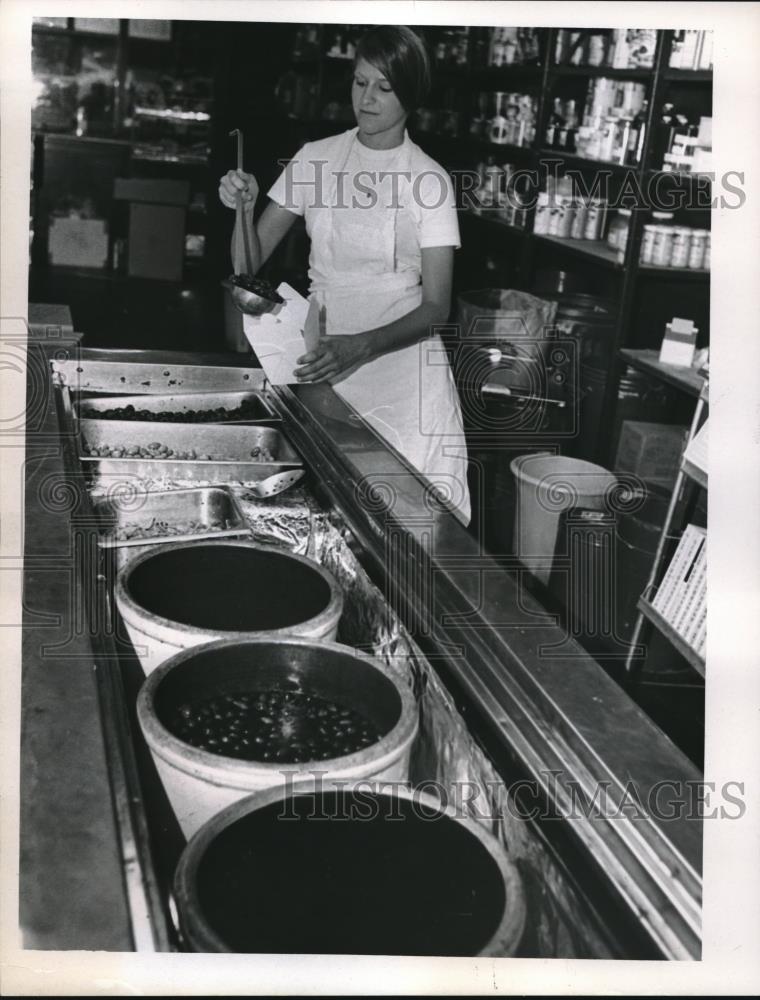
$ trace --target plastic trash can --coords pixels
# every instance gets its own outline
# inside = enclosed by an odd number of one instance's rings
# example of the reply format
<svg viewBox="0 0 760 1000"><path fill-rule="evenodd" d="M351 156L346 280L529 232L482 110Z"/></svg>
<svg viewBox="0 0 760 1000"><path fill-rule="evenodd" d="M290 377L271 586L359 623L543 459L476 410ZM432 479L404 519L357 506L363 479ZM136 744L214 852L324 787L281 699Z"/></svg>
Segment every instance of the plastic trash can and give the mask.
<svg viewBox="0 0 760 1000"><path fill-rule="evenodd" d="M587 461L542 453L516 457L510 464L517 486L517 498L514 535L515 553L521 562L542 585L548 585L554 559L560 516L563 512L576 507L601 511L608 507L607 499L618 483L616 477L604 468Z"/></svg>

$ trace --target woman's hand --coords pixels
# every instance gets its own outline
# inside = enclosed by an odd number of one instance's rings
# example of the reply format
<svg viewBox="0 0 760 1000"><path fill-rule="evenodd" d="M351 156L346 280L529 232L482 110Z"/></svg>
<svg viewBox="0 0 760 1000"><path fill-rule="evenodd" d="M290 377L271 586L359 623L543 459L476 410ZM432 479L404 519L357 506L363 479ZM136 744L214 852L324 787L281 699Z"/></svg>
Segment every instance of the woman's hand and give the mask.
<svg viewBox="0 0 760 1000"><path fill-rule="evenodd" d="M298 358L297 363L303 367L296 368L294 372L299 382L319 382L329 380L353 368L358 367L370 360L369 341L365 333L343 336L327 336L322 338L317 349Z"/></svg>
<svg viewBox="0 0 760 1000"><path fill-rule="evenodd" d="M252 212L259 192L259 187L255 177L241 170L230 170L221 178L218 191L221 202L228 208L236 209L236 198L238 190L243 193L243 206L246 211Z"/></svg>

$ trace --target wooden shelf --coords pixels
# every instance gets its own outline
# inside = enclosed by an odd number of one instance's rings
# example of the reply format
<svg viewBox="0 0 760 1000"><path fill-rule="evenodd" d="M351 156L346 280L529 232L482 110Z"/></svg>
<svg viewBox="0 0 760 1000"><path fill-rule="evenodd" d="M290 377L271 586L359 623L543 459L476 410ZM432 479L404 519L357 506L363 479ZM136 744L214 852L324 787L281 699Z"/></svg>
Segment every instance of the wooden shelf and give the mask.
<svg viewBox="0 0 760 1000"><path fill-rule="evenodd" d="M589 159L576 154L550 148L541 148L538 156L542 159L557 159L563 161L569 166L575 166L580 169L591 170L607 170L620 176L638 172L639 167L634 165L627 165L605 160Z"/></svg>
<svg viewBox="0 0 760 1000"><path fill-rule="evenodd" d="M549 73L559 76L578 77L604 77L612 79L650 80L654 72L653 67L645 68L617 68L598 66L555 65L550 67Z"/></svg>
<svg viewBox="0 0 760 1000"><path fill-rule="evenodd" d="M528 232L525 228L512 225L499 216L495 210L486 210L482 215L466 209L458 211L460 219L467 219L479 224L494 226L511 234L521 236Z"/></svg>
<svg viewBox="0 0 760 1000"><path fill-rule="evenodd" d="M708 186L713 182L710 174L669 171L658 169L647 170L647 175L650 179L655 180L662 178L671 178L675 185L682 187ZM703 209L708 210L710 205L706 205Z"/></svg>
<svg viewBox="0 0 760 1000"><path fill-rule="evenodd" d="M542 234L532 234L537 241L552 245L574 256L593 259L605 266L617 270L622 270L622 264L618 259L618 251L610 246L604 241L564 239Z"/></svg>
<svg viewBox="0 0 760 1000"><path fill-rule="evenodd" d="M710 277L710 269L696 269L660 266L648 264L639 264L638 269L639 274L646 277L654 277L671 278L679 281L684 280L707 281Z"/></svg>
<svg viewBox="0 0 760 1000"><path fill-rule="evenodd" d="M470 78L473 82L488 87L509 83L530 83L541 84L542 68L537 65L509 64L501 66L473 67L470 71Z"/></svg>
<svg viewBox="0 0 760 1000"><path fill-rule="evenodd" d="M663 78L668 81L673 82L702 83L713 83L713 70L694 70L688 69L666 68L663 72Z"/></svg>
<svg viewBox="0 0 760 1000"><path fill-rule="evenodd" d="M673 646L701 676L705 678L705 661L680 635L647 600L641 597L637 603L638 609L646 619L650 621L668 640Z"/></svg>
<svg viewBox="0 0 760 1000"><path fill-rule="evenodd" d="M504 143L493 143L486 139L472 136L453 136L430 132L420 132L419 130L414 133L414 140L434 146L454 148L458 150L468 151L474 154L499 156L505 161L509 159L526 159L532 156L534 152L534 147L530 145L522 146Z"/></svg>
<svg viewBox="0 0 760 1000"><path fill-rule="evenodd" d="M704 378L691 369L682 368L666 364L659 361L659 352L654 350L637 350L624 348L620 350L620 356L633 367L658 377L667 383L686 392L692 396L699 397L705 382Z"/></svg>

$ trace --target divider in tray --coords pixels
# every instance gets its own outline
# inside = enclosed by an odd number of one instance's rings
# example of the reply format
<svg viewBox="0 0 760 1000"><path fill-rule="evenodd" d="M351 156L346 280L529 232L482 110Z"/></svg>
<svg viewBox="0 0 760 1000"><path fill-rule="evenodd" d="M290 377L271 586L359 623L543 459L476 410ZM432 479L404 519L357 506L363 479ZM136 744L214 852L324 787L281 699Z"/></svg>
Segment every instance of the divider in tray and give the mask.
<svg viewBox="0 0 760 1000"><path fill-rule="evenodd" d="M280 429L263 425L229 425L209 424L197 425L132 421L82 419L79 423L81 462L97 474L110 476L124 474L155 479L198 480L210 484L232 482L259 481L278 472L301 467L303 463Z"/></svg>
<svg viewBox="0 0 760 1000"><path fill-rule="evenodd" d="M233 494L227 488L215 486L152 492L129 496L121 501L118 497L95 500L94 507L100 530L98 543L102 548L129 549L129 557L151 546L174 542L245 536L250 534L250 529Z"/></svg>
<svg viewBox="0 0 760 1000"><path fill-rule="evenodd" d="M279 424L280 420L259 391L236 391L232 392L186 393L94 396L79 399L74 405L75 416L80 419L93 419L124 420L130 422L147 422L203 424L210 423ZM123 414L131 409L130 415Z"/></svg>

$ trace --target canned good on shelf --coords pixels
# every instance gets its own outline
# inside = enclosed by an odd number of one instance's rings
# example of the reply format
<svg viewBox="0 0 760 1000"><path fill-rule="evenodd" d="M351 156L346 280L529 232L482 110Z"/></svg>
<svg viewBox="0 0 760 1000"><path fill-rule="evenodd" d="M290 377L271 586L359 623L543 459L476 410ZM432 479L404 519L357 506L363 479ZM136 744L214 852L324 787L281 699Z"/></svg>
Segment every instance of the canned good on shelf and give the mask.
<svg viewBox="0 0 760 1000"><path fill-rule="evenodd" d="M657 226L650 224L644 226L640 254L640 260L642 264L651 264L653 260L654 239Z"/></svg>
<svg viewBox="0 0 760 1000"><path fill-rule="evenodd" d="M707 244L708 231L696 229L692 231L691 242L688 259L688 267L691 269L702 269L704 266L704 261Z"/></svg>
<svg viewBox="0 0 760 1000"><path fill-rule="evenodd" d="M584 235L586 220L586 204L580 198L574 202L574 210L573 221L570 235L572 239L583 239Z"/></svg>
<svg viewBox="0 0 760 1000"><path fill-rule="evenodd" d="M602 130L598 153L598 159L606 161L612 161L618 127L618 120L610 116L605 119Z"/></svg>
<svg viewBox="0 0 760 1000"><path fill-rule="evenodd" d="M711 236L709 231L707 231L703 263L702 267L707 270L710 270L711 260Z"/></svg>
<svg viewBox="0 0 760 1000"><path fill-rule="evenodd" d="M690 249L693 230L687 227L676 227L673 231L670 264L671 267L683 268L687 267L690 254Z"/></svg>
<svg viewBox="0 0 760 1000"><path fill-rule="evenodd" d="M534 233L538 235L546 235L549 231L549 222L550 210L548 193L542 192L538 194L534 220Z"/></svg>
<svg viewBox="0 0 760 1000"><path fill-rule="evenodd" d="M570 239L572 231L574 214L574 207L573 199L565 197L559 199L558 209L559 213L558 226L558 231L557 235L561 238L566 239Z"/></svg>
<svg viewBox="0 0 760 1000"><path fill-rule="evenodd" d="M584 231L584 239L591 240L600 240L603 234L606 214L606 202L599 200L592 200L587 203L586 215L586 219Z"/></svg>
<svg viewBox="0 0 760 1000"><path fill-rule="evenodd" d="M556 201L550 206L549 213L548 235L559 237L560 219L560 208Z"/></svg>
<svg viewBox="0 0 760 1000"><path fill-rule="evenodd" d="M605 37L599 33L595 35L591 35L588 41L588 59L587 64L590 66L600 66L604 63L606 50L605 41Z"/></svg>
<svg viewBox="0 0 760 1000"><path fill-rule="evenodd" d="M672 245L672 227L662 225L656 227L655 231L652 255L652 263L657 266L664 267L670 266L671 251Z"/></svg>

